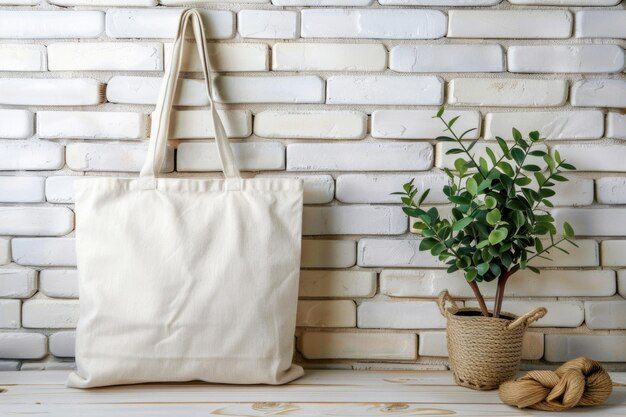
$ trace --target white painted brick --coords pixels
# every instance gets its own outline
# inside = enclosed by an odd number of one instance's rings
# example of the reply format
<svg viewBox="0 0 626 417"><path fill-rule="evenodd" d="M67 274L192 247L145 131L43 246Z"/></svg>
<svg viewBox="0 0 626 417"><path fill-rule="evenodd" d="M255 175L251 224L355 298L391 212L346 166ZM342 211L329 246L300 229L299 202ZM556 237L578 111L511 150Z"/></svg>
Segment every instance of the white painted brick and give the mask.
<svg viewBox="0 0 626 417"><path fill-rule="evenodd" d="M415 360L417 355L417 336L413 334L360 332L356 333L334 332L305 332L301 339L300 349L304 357L308 359L367 359L390 360Z"/></svg>
<svg viewBox="0 0 626 417"><path fill-rule="evenodd" d="M103 93L104 88L103 84L96 80L79 78L71 79L39 79L17 78L4 78L0 80L0 104L13 105L68 106L96 105L102 103L104 98Z"/></svg>
<svg viewBox="0 0 626 417"><path fill-rule="evenodd" d="M576 37L581 38L626 38L626 10L620 10L613 9L609 10L582 10L576 12L576 22L575 29ZM619 1L612 0L612 4L617 4Z"/></svg>
<svg viewBox="0 0 626 417"><path fill-rule="evenodd" d="M272 49L272 70L277 71L384 71L387 67L387 50L383 44L350 44L328 43L276 43Z"/></svg>
<svg viewBox="0 0 626 417"><path fill-rule="evenodd" d="M106 13L106 35L112 38L175 38L178 27L177 22L183 9L170 9L161 8L157 9L109 9ZM231 11L223 10L213 10L199 9L203 20L207 38L216 39L227 39L233 37L235 30L234 15Z"/></svg>
<svg viewBox="0 0 626 417"><path fill-rule="evenodd" d="M48 358L46 360L38 362L23 362L20 368L21 371L44 371L48 370L63 371L76 371L76 366L75 362L61 361L56 360Z"/></svg>
<svg viewBox="0 0 626 417"><path fill-rule="evenodd" d="M294 39L299 37L299 16L297 11L275 10L242 10L237 13L237 26L239 35L244 38L270 39L274 38L285 39Z"/></svg>
<svg viewBox="0 0 626 417"><path fill-rule="evenodd" d="M5 332L0 334L0 358L23 359L39 359L43 357L47 354L47 339L45 335L39 333Z"/></svg>
<svg viewBox="0 0 626 417"><path fill-rule="evenodd" d="M407 217L399 207L356 205L351 206L311 207L304 207L302 233L306 235L326 235L343 234L348 235L357 234L390 235L401 234L407 231L408 224Z"/></svg>
<svg viewBox="0 0 626 417"><path fill-rule="evenodd" d="M594 198L594 185L593 180L589 178L577 177L570 175L565 176L570 180L566 182L555 182L553 189L557 194L549 199L556 206L583 206L593 204ZM533 178L533 184L537 183Z"/></svg>
<svg viewBox="0 0 626 417"><path fill-rule="evenodd" d="M45 179L44 177L22 176L0 176L0 202L5 203L35 203L44 201L44 183Z"/></svg>
<svg viewBox="0 0 626 417"><path fill-rule="evenodd" d="M81 143L72 143L67 146L67 154L66 158L68 167L74 171L100 171L123 172L139 172L144 163L147 151L147 145L107 144ZM173 169L174 158L172 149L168 148L167 158L162 169L163 172L171 172Z"/></svg>
<svg viewBox="0 0 626 417"><path fill-rule="evenodd" d="M444 168L454 169L454 161L460 156L455 154L446 155L446 152L450 149L459 147L456 143L446 142L439 142L436 146L436 156L435 165L440 168ZM478 142L472 150L472 154L477 158L481 157L488 158L484 148L490 147L497 157L501 156L501 151L498 145L494 142L490 143ZM528 156L526 160L529 163L535 164L545 169L546 165L541 157ZM533 149L538 150L549 151L545 145L535 145Z"/></svg>
<svg viewBox="0 0 626 417"><path fill-rule="evenodd" d="M545 340L545 359L550 362L562 362L582 356L592 357L595 360L603 362L622 362L626 361L626 336L614 335L578 335L556 334L547 334Z"/></svg>
<svg viewBox="0 0 626 417"><path fill-rule="evenodd" d="M352 240L318 240L304 239L302 242L301 267L306 268L348 268L356 264L356 241Z"/></svg>
<svg viewBox="0 0 626 417"><path fill-rule="evenodd" d="M47 71L46 47L42 45L16 44L2 44L0 47L0 71L17 71L21 72L36 71Z"/></svg>
<svg viewBox="0 0 626 417"><path fill-rule="evenodd" d="M79 295L77 271L74 269L46 269L39 272L39 291L49 297L56 298L78 298Z"/></svg>
<svg viewBox="0 0 626 417"><path fill-rule="evenodd" d="M617 300L613 301L608 300L604 301L585 301L584 305L585 309L585 322L590 329L626 329L626 300Z"/></svg>
<svg viewBox="0 0 626 417"><path fill-rule="evenodd" d="M418 267L429 268L445 267L444 263L440 262L428 252L421 251L417 250L422 239L373 239L365 238L358 241L358 259L357 264L362 267Z"/></svg>
<svg viewBox="0 0 626 417"><path fill-rule="evenodd" d="M526 5L532 5L555 6L610 6L618 4L622 0L509 0L509 3L513 4Z"/></svg>
<svg viewBox="0 0 626 417"><path fill-rule="evenodd" d="M20 363L19 361L7 360L0 360L0 371L19 371L20 369ZM2 0L0 0L0 4L2 4Z"/></svg>
<svg viewBox="0 0 626 417"><path fill-rule="evenodd" d="M369 76L347 76L332 76L327 81L327 104L354 104L407 105L436 105L443 103L443 81L439 77L431 76L389 76L385 75Z"/></svg>
<svg viewBox="0 0 626 417"><path fill-rule="evenodd" d="M268 45L257 43L225 43L221 44L213 43L207 45L207 49L209 57L209 63L212 70L217 71L229 72L234 71L269 71ZM186 46L180 70L190 72L201 72L202 70L195 43L191 42ZM165 68L169 68L172 52L172 43L164 43Z"/></svg>
<svg viewBox="0 0 626 417"><path fill-rule="evenodd" d="M358 308L358 328L408 329L445 328L446 324L446 320L441 314L435 301L363 301Z"/></svg>
<svg viewBox="0 0 626 417"><path fill-rule="evenodd" d="M493 140L497 135L507 140L513 140L511 131L514 126L524 135L535 130L539 131L542 137L549 139L569 140L574 139L595 139L602 138L604 131L604 115L602 111L592 110L590 111L514 112L510 113L501 112L497 113L488 113L485 117L485 127L484 138Z"/></svg>
<svg viewBox="0 0 626 417"><path fill-rule="evenodd" d="M50 71L163 71L163 49L161 43L141 43L107 42L74 43L65 42L48 44L48 66Z"/></svg>
<svg viewBox="0 0 626 417"><path fill-rule="evenodd" d="M282 111L268 111L257 113L254 119L254 132L257 136L272 138L315 139L362 139L367 131L367 116L364 112L352 111L328 111L306 110Z"/></svg>
<svg viewBox="0 0 626 417"><path fill-rule="evenodd" d="M304 298L310 297L314 298L323 297L346 298L368 298L373 296L376 292L376 273L372 271L336 271L314 270L302 270L300 274L299 297Z"/></svg>
<svg viewBox="0 0 626 417"><path fill-rule="evenodd" d="M212 115L210 110L181 110L172 112L170 126L169 139L191 139L214 138L215 134L213 126ZM250 136L252 132L252 115L250 111L244 110L219 110L218 112L225 129L227 136L231 138L244 138Z"/></svg>
<svg viewBox="0 0 626 417"><path fill-rule="evenodd" d="M499 72L505 71L504 54L501 45L467 45L447 44L445 45L399 45L392 48L390 52L390 69L399 72Z"/></svg>
<svg viewBox="0 0 626 417"><path fill-rule="evenodd" d="M248 171L267 170L283 170L285 166L285 150L283 144L276 142L256 142L252 143L235 143L231 145L234 156L239 169ZM176 165L178 171L198 172L207 171L221 171L222 169L215 143L190 143L181 143L178 147Z"/></svg>
<svg viewBox="0 0 626 417"><path fill-rule="evenodd" d="M384 171L423 171L428 170L432 167L433 151L432 146L428 143L395 143L374 143L352 144L337 143L331 144L288 144L287 149L287 171Z"/></svg>
<svg viewBox="0 0 626 417"><path fill-rule="evenodd" d="M557 145L552 147L552 151L558 151L563 159L572 164L576 167L578 171L621 172L626 172L626 165L624 162L626 159L626 147L622 144L571 144Z"/></svg>
<svg viewBox="0 0 626 417"><path fill-rule="evenodd" d="M448 85L448 104L474 106L500 106L523 107L551 107L564 105L568 95L567 80L546 80L511 78L490 79L486 78L458 78L450 81Z"/></svg>
<svg viewBox="0 0 626 417"><path fill-rule="evenodd" d="M343 6L341 7L350 6L367 6L372 4L374 0L271 0L272 4L278 6Z"/></svg>
<svg viewBox="0 0 626 417"><path fill-rule="evenodd" d="M495 5L501 2L503 0L379 0L380 5L405 5L434 6L484 6Z"/></svg>
<svg viewBox="0 0 626 417"><path fill-rule="evenodd" d="M0 299L0 328L5 329L15 329L20 328L21 322L21 300Z"/></svg>
<svg viewBox="0 0 626 417"><path fill-rule="evenodd" d="M42 141L31 141L20 143L0 143L0 171L13 170L51 170L60 169L64 164L64 146L54 143Z"/></svg>
<svg viewBox="0 0 626 417"><path fill-rule="evenodd" d="M573 15L567 10L453 10L448 11L449 23L447 38L524 38L528 39L547 38L570 38L572 31Z"/></svg>
<svg viewBox="0 0 626 417"><path fill-rule="evenodd" d="M2 10L0 14L0 38L19 39L87 38L97 38L104 32L104 13L97 11L50 11Z"/></svg>
<svg viewBox="0 0 626 417"><path fill-rule="evenodd" d="M585 320L585 307L581 301L560 301L530 300L517 300L505 299L502 309L503 311L520 316L538 307L545 307L548 312L543 318L530 325L534 327L564 327L575 328L580 326ZM466 302L466 306L477 308L479 304L474 300Z"/></svg>
<svg viewBox="0 0 626 417"><path fill-rule="evenodd" d="M606 136L610 138L621 139L626 139L626 114L624 114L613 112L608 112L606 120L607 125L606 128Z"/></svg>
<svg viewBox="0 0 626 417"><path fill-rule="evenodd" d="M530 262L530 265L542 268L567 267L590 267L599 266L599 253L598 244L595 240L587 239L576 239L575 242L578 247L566 243L559 245L570 253L569 255L557 250L550 250L546 256L551 260L536 258ZM545 247L549 246L549 239L542 239Z"/></svg>
<svg viewBox="0 0 626 417"><path fill-rule="evenodd" d="M0 138L17 139L25 139L33 135L34 125L34 114L28 110L14 109L0 109Z"/></svg>
<svg viewBox="0 0 626 417"><path fill-rule="evenodd" d="M626 240L603 240L601 246L601 253L602 258L601 262L603 266L607 267L611 267L626 266Z"/></svg>
<svg viewBox="0 0 626 417"><path fill-rule="evenodd" d="M37 296L23 302L22 307L22 326L25 328L49 328L53 329L62 328L75 328L78 320L79 310L78 300L56 300L41 296Z"/></svg>
<svg viewBox="0 0 626 417"><path fill-rule="evenodd" d="M23 268L12 268L4 268L0 269L0 297L5 298L28 298L34 294L37 290L37 282L36 273L34 270Z"/></svg>
<svg viewBox="0 0 626 417"><path fill-rule="evenodd" d="M323 103L325 95L324 86L324 80L317 76L276 76L272 77L244 76L220 76L215 77L213 95L217 101L223 103Z"/></svg>
<svg viewBox="0 0 626 417"><path fill-rule="evenodd" d="M11 262L11 239L7 237L0 237L0 265L5 265Z"/></svg>
<svg viewBox="0 0 626 417"><path fill-rule="evenodd" d="M65 207L21 207L13 206L11 207L0 207L0 234L11 235L15 235L34 236L38 235L45 236L60 236L71 232L74 225L74 216L72 211Z"/></svg>
<svg viewBox="0 0 626 417"><path fill-rule="evenodd" d="M620 296L622 296L622 298L626 298L626 269L618 271L617 272L618 284L618 288Z"/></svg>
<svg viewBox="0 0 626 417"><path fill-rule="evenodd" d="M357 312L355 303L351 300L302 300L298 302L296 326L305 327L356 327L356 316Z"/></svg>
<svg viewBox="0 0 626 417"><path fill-rule="evenodd" d="M333 178L329 175L289 175L287 176L281 176L281 178L290 178L301 179L304 184L304 204L322 204L329 203L333 200L335 187ZM256 178L268 178L270 177L277 178L273 175L257 175Z"/></svg>
<svg viewBox="0 0 626 417"><path fill-rule="evenodd" d="M54 176L46 178L45 184L45 196L47 201L51 203L72 204L74 201L74 180L81 177L69 176Z"/></svg>
<svg viewBox="0 0 626 417"><path fill-rule="evenodd" d="M336 196L337 200L346 203L400 203L400 197L390 193L402 190L402 185L413 179L415 185L420 192L430 189L432 189L425 201L426 204L440 204L448 201L441 188L448 183L449 178L443 174L431 173L417 175L405 174L342 174L337 177Z"/></svg>
<svg viewBox="0 0 626 417"><path fill-rule="evenodd" d="M596 179L596 194L598 203L603 204L626 204L626 177L605 177Z"/></svg>
<svg viewBox="0 0 626 417"><path fill-rule="evenodd" d="M76 336L74 331L62 331L51 334L49 338L49 349L51 354L57 357L75 357L75 344Z"/></svg>
<svg viewBox="0 0 626 417"><path fill-rule="evenodd" d="M447 18L445 14L436 10L384 9L305 9L301 11L301 37L306 38L365 38L388 39L437 39L446 35L446 28Z"/></svg>
<svg viewBox="0 0 626 417"><path fill-rule="evenodd" d="M146 114L131 112L106 112L84 111L39 111L37 115L37 131L40 138L53 139L65 138L76 139L141 139L148 136L148 119Z"/></svg>
<svg viewBox="0 0 626 417"><path fill-rule="evenodd" d="M620 79L588 79L578 81L572 86L571 97L570 99L573 106L583 106L611 107L622 108L626 107L626 80Z"/></svg>
<svg viewBox="0 0 626 417"><path fill-rule="evenodd" d="M169 6L181 5L185 6L189 5L198 4L224 3L224 0L159 0L159 4ZM250 4L248 3L261 4L265 4L270 3L270 0L239 0L235 3L239 4L242 3Z"/></svg>
<svg viewBox="0 0 626 417"><path fill-rule="evenodd" d="M137 7L145 7L156 6L159 2L156 0L47 0L48 3L66 7L85 6L93 7L106 6Z"/></svg>
<svg viewBox="0 0 626 417"><path fill-rule="evenodd" d="M14 262L21 265L50 266L76 266L75 243L73 238L44 238L36 237L34 238L16 238L12 239L12 250Z"/></svg>
<svg viewBox="0 0 626 417"><path fill-rule="evenodd" d="M437 113L433 110L375 110L372 114L372 136L376 138L389 139L432 139L446 134L444 124L439 120L432 117ZM446 118L460 117L454 126L460 133L473 128L477 130L468 133L465 137L467 139L475 139L479 137L481 117L479 112L475 111L465 110L458 111L454 110L446 110Z"/></svg>
<svg viewBox="0 0 626 417"><path fill-rule="evenodd" d="M41 0L0 0L0 5L15 5L30 6L39 4Z"/></svg>
<svg viewBox="0 0 626 417"><path fill-rule="evenodd" d="M114 76L109 81L106 88L106 96L108 101L113 103L132 104L145 104L154 105L157 101L162 78L160 77L118 76ZM175 101L175 105L186 106L207 106L209 103L203 80L187 79L181 79L178 86Z"/></svg>
<svg viewBox="0 0 626 417"><path fill-rule="evenodd" d="M619 45L535 45L531 46L509 46L507 54L508 72L527 73L595 73L622 72L625 62L624 51Z"/></svg>
<svg viewBox="0 0 626 417"><path fill-rule="evenodd" d="M552 211L556 224L559 231L565 221L571 224L577 236L622 236L626 235L626 209L614 208L590 209L580 208L576 209L564 208L559 208Z"/></svg>

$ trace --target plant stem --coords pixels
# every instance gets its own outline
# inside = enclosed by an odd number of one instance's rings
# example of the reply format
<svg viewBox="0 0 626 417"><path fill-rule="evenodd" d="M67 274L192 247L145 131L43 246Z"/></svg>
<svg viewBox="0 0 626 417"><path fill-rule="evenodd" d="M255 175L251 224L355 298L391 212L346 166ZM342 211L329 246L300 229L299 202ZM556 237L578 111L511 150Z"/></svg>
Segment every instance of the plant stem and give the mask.
<svg viewBox="0 0 626 417"><path fill-rule="evenodd" d="M478 302L482 313L485 317L489 317L489 313L484 299L476 282L474 281L470 281L472 282L468 282L474 293L475 297L476 298Z"/></svg>
<svg viewBox="0 0 626 417"><path fill-rule="evenodd" d="M518 270L514 267L506 272L498 278L497 289L494 304L493 318L499 318L500 316L503 300L506 283L508 279L511 275Z"/></svg>
<svg viewBox="0 0 626 417"><path fill-rule="evenodd" d="M484 179L486 179L486 175L482 172L482 170L478 164L476 162L473 157L469 152L469 151L464 145L461 140L455 133L451 128L447 122L442 118L444 117L439 116L438 118L443 122L449 132L453 135L457 142L461 147L464 152L470 159L470 160L474 165L477 169L480 174L483 178Z"/></svg>

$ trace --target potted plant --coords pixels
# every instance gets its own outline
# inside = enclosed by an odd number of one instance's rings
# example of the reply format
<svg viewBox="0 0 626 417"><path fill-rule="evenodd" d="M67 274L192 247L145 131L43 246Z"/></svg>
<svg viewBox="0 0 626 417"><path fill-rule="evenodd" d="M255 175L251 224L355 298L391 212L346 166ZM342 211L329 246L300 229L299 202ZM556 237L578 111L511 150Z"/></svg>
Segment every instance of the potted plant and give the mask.
<svg viewBox="0 0 626 417"><path fill-rule="evenodd" d="M439 296L441 312L447 317L447 335L450 363L456 382L460 385L476 389L495 389L500 383L513 378L519 366L523 336L529 324L545 315L546 309L540 308L519 317L501 311L506 284L509 278L519 270L528 269L536 273L541 271L528 264L535 258L545 258L553 250L567 251L560 246L564 241L576 246L571 240L575 233L568 223L564 224L561 239L556 239L557 232L554 219L546 208L553 207L550 198L555 195L554 184L568 180L562 173L576 169L555 152L553 156L534 146L542 141L538 131L530 132L526 140L516 128L512 129L513 142L509 144L500 137L496 137L496 150L486 147L486 157L478 157L471 151L479 139L468 142L462 140L473 128L457 136L453 128L458 116L446 121L443 106L434 117L440 119L449 135L436 138L440 142L450 142L456 144L446 154L459 156L454 163L455 170L443 168L450 180L442 191L453 206L451 218L442 217L436 207L426 210L421 207L430 190L425 190L419 196L412 180L404 185L401 197L404 212L416 221L411 225L423 236L418 250L428 251L448 266L447 273L462 271L479 304L480 309L458 308L446 291ZM489 311L478 284L497 280L497 286L493 310ZM528 156L544 161L545 169L529 161Z"/></svg>

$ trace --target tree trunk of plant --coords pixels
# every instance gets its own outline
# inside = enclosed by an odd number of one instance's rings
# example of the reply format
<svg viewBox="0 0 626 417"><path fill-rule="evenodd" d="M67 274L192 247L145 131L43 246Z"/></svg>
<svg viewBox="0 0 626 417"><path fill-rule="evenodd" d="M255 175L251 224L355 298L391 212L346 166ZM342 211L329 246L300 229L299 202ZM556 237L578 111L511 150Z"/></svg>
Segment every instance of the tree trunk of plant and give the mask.
<svg viewBox="0 0 626 417"><path fill-rule="evenodd" d="M494 305L493 318L499 318L500 316L506 284L509 277L517 270L512 269L507 271L502 275L498 279L497 288L495 298Z"/></svg>
<svg viewBox="0 0 626 417"><path fill-rule="evenodd" d="M484 299L476 282L474 281L470 281L472 282L468 282L474 293L475 297L476 298L478 302L482 313L485 317L489 317L489 313Z"/></svg>

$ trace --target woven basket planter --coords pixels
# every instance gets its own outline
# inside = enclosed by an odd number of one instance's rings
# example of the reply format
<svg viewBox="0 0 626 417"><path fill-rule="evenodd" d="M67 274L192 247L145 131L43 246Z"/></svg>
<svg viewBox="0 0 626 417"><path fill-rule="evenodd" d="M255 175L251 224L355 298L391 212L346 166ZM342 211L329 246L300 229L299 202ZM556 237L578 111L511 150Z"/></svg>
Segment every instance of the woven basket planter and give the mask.
<svg viewBox="0 0 626 417"><path fill-rule="evenodd" d="M459 308L446 290L439 295L439 308L447 320L447 344L450 364L455 380L458 385L478 390L490 390L498 388L501 383L513 379L519 367L521 358L523 337L529 325L544 316L547 312L545 308L538 308L522 316L518 317L509 313L501 313L500 318L484 317L479 308Z"/></svg>

